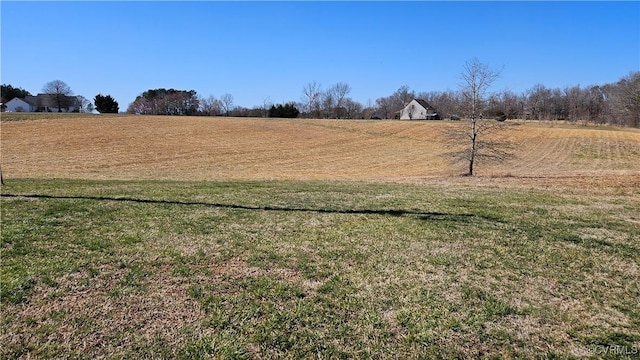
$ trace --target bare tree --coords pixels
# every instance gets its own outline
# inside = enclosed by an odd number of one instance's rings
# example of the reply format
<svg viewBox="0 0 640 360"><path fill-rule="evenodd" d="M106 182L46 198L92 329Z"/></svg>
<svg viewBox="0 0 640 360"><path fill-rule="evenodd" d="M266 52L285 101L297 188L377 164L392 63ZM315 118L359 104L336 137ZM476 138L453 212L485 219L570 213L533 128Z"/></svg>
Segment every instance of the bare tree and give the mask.
<svg viewBox="0 0 640 360"><path fill-rule="evenodd" d="M361 118L363 112L363 108L362 104L350 98L346 98L344 101L344 109L345 111L344 118L352 119Z"/></svg>
<svg viewBox="0 0 640 360"><path fill-rule="evenodd" d="M361 114L362 118L364 119L368 119L372 117L373 117L376 112L376 110L371 99L368 99L366 103L367 104L363 104L363 108Z"/></svg>
<svg viewBox="0 0 640 360"><path fill-rule="evenodd" d="M391 95L388 98L390 107L389 112L394 115L393 118L399 118L401 112L416 96L415 92L411 90L407 85L403 85Z"/></svg>
<svg viewBox="0 0 640 360"><path fill-rule="evenodd" d="M546 120L550 118L550 107L552 95L552 91L540 84L536 84L532 89L528 91L528 106L531 113L532 119L541 120Z"/></svg>
<svg viewBox="0 0 640 360"><path fill-rule="evenodd" d="M211 95L207 98L200 98L200 109L202 114L209 116L220 115L222 110L221 109L221 101L217 99L214 95Z"/></svg>
<svg viewBox="0 0 640 360"><path fill-rule="evenodd" d="M605 96L604 92L600 86L592 86L587 89L587 96L588 120L595 123L599 123L603 121L604 114L605 110ZM640 99L637 96L636 99Z"/></svg>
<svg viewBox="0 0 640 360"><path fill-rule="evenodd" d="M500 71L495 71L475 58L465 63L461 77L462 81L460 88L469 120L470 128L464 125L451 127L447 135L450 141L455 145L454 152L449 154L456 160L465 160L468 164L467 176L473 176L477 159L492 160L504 160L510 156L511 145L499 135L506 128L504 123L483 117L483 109L488 90L500 74ZM466 143L468 145L460 145Z"/></svg>
<svg viewBox="0 0 640 360"><path fill-rule="evenodd" d="M229 116L230 112L231 111L233 107L233 103L234 99L232 95L227 93L221 96L220 100L222 108L222 111L226 114L224 115Z"/></svg>
<svg viewBox="0 0 640 360"><path fill-rule="evenodd" d="M399 111L403 109L407 105L416 97L415 92L411 90L407 85L403 85L395 92L391 96L394 102L395 107L394 111Z"/></svg>
<svg viewBox="0 0 640 360"><path fill-rule="evenodd" d="M78 110L78 112L86 112L91 113L93 110L93 106L90 101L83 96L79 95L75 97L77 99L76 103Z"/></svg>
<svg viewBox="0 0 640 360"><path fill-rule="evenodd" d="M270 108L273 104L269 96L267 96L267 97L263 99L263 103L261 109L261 116L266 118L267 116L268 118L268 112Z"/></svg>
<svg viewBox="0 0 640 360"><path fill-rule="evenodd" d="M377 111L382 118L387 119L389 118L389 114L391 111L391 101L389 97L382 97L377 99L376 100L376 105Z"/></svg>
<svg viewBox="0 0 640 360"><path fill-rule="evenodd" d="M500 95L500 99L502 112L506 115L507 119L516 119L523 115L525 111L524 106L525 103L524 96L519 95L505 89Z"/></svg>
<svg viewBox="0 0 640 360"><path fill-rule="evenodd" d="M73 105L69 97L73 95L73 92L69 86L64 82L60 80L54 80L44 85L42 92L50 96L56 104L58 109L58 112L62 112L62 108L69 108L69 106Z"/></svg>
<svg viewBox="0 0 640 360"><path fill-rule="evenodd" d="M502 102L505 107L507 116L518 111L526 115L531 115L531 119L544 120L550 120L552 127L555 120L566 120L572 122L579 122L586 126L590 122L597 124L606 123L622 126L629 126L640 127L640 72L633 72L614 83L599 85L591 85L587 87L573 86L568 86L563 89L550 89L538 84L524 94L515 98L507 99L504 95ZM506 104L508 99L510 105Z"/></svg>
<svg viewBox="0 0 640 360"><path fill-rule="evenodd" d="M321 85L315 81L307 84L303 88L302 102L304 105L303 109L306 111L309 117L319 117L321 106L321 102L322 94Z"/></svg>
<svg viewBox="0 0 640 360"><path fill-rule="evenodd" d="M343 114L344 110L346 97L349 93L351 91L351 87L345 83L339 82L334 85L328 90L335 102L335 114L337 118L341 118Z"/></svg>
<svg viewBox="0 0 640 360"><path fill-rule="evenodd" d="M324 118L330 118L334 112L336 102L334 97L332 93L328 91L322 94L321 102L321 106Z"/></svg>
<svg viewBox="0 0 640 360"><path fill-rule="evenodd" d="M222 101L214 95L209 95L206 99L203 110L204 110L204 112L210 116L218 116L223 115L223 110Z"/></svg>
<svg viewBox="0 0 640 360"><path fill-rule="evenodd" d="M640 127L640 72L633 72L623 78L615 85L613 95L614 100L613 103L614 111L615 116L620 118L623 125L634 127Z"/></svg>

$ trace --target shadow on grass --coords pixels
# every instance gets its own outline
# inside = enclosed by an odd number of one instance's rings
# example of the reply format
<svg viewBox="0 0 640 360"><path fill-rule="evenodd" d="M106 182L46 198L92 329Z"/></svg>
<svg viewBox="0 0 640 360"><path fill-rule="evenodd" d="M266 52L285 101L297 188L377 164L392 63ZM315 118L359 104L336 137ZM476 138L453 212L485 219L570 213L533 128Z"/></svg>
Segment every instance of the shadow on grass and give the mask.
<svg viewBox="0 0 640 360"><path fill-rule="evenodd" d="M413 210L395 209L321 209L290 207L266 206L260 206L229 204L194 201L161 200L120 197L84 196L57 195L35 194L20 194L2 193L1 197L14 198L57 199L71 199L122 202L128 202L150 204L175 205L188 206L201 206L228 209L245 210L275 211L284 212L306 212L336 214L355 214L396 216L397 217L409 215L418 216L419 219L429 221L467 221L473 218L480 218L486 220L497 222L502 222L502 219L485 215L467 214L463 213L459 214L436 212L426 212Z"/></svg>

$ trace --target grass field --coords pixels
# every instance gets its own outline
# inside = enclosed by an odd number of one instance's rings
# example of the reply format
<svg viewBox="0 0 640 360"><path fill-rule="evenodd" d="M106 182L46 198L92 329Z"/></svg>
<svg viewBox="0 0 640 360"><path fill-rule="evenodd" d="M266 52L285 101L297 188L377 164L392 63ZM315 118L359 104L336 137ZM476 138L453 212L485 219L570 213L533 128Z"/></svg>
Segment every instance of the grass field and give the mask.
<svg viewBox="0 0 640 360"><path fill-rule="evenodd" d="M446 149L439 134L447 122L419 122L166 118L119 116L5 120L3 113L1 166L7 182L2 188L2 261L1 272L2 326L0 358L564 358L636 358L640 352L640 131L531 124L516 126L509 135L518 147L517 159L501 164L479 165L479 177L457 177L462 171L438 155Z"/></svg>

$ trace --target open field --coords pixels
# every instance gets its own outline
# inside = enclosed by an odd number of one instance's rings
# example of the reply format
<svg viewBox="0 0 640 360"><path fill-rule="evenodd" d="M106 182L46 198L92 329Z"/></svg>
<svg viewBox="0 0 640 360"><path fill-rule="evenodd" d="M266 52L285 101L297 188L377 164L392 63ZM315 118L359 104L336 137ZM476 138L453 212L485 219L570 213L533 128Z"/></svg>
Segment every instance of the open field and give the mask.
<svg viewBox="0 0 640 360"><path fill-rule="evenodd" d="M113 116L33 118L7 122L3 113L1 165L7 181L0 200L2 227L0 282L1 315L0 358L604 358L638 358L640 352L640 133L636 130L532 124L516 126L507 134L517 146L517 158L504 164L478 165L479 178L459 177L465 166L453 167L440 154L447 150L440 134L443 127L460 125L444 122L285 120Z"/></svg>
<svg viewBox="0 0 640 360"><path fill-rule="evenodd" d="M54 117L50 119L22 121L3 121L1 128L2 146L1 163L5 177L113 179L220 180L312 180L423 181L427 178L457 176L465 171L465 165L452 166L443 155L450 147L442 138L443 128L450 126L465 126L461 123L389 121L279 120L224 118L122 116ZM627 129L570 127L562 128L536 124L513 126L507 136L515 145L515 159L500 164L478 165L477 170L480 176L553 177L640 175L640 131Z"/></svg>

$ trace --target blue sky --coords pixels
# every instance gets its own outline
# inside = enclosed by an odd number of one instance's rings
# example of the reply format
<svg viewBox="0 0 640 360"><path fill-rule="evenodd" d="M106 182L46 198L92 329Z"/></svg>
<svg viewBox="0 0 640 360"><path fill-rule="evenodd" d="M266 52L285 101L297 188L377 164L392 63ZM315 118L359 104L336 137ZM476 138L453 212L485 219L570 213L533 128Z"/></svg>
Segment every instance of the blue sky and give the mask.
<svg viewBox="0 0 640 360"><path fill-rule="evenodd" d="M365 105L406 85L417 92L457 90L464 62L474 57L503 73L492 90L508 89L520 93L539 83L551 88L578 85L583 86L614 82L633 71L640 71L640 2L293 2L21 2L1 1L1 82L24 88L35 94L50 80L64 80L75 93L91 99L98 93L113 95L123 111L143 91L162 87L196 91L202 96L232 94L236 104L248 107L262 104L265 99L275 102L299 101L305 84L316 80L326 88L338 82L346 82L353 88L349 96Z"/></svg>

